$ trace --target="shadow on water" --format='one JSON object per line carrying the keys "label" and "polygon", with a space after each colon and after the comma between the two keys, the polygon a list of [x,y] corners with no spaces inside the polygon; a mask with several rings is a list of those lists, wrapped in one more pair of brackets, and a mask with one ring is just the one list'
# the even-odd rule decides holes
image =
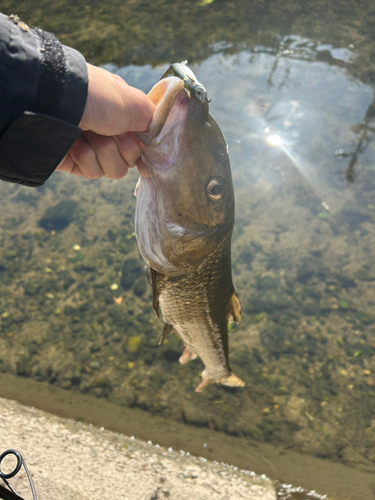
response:
{"label": "shadow on water", "polygon": [[[121,75],[129,84],[148,91],[172,61],[190,59],[192,68],[212,96],[211,111],[225,133],[230,151],[236,195],[236,223],[233,239],[233,274],[245,314],[241,324],[230,329],[231,366],[247,384],[243,392],[211,385],[202,396],[194,392],[201,368],[199,360],[180,367],[177,360],[184,347],[175,335],[158,348],[161,325],[152,315],[151,298],[134,237],[134,202],[132,191],[137,176],[131,172],[123,182],[74,180],[56,173],[41,191],[1,184],[0,259],[0,369],[4,372],[31,378],[96,399],[98,407],[106,402],[147,411],[180,424],[212,431],[224,441],[230,435],[240,443],[250,439],[261,446],[274,445],[307,458],[298,468],[308,470],[314,484],[303,483],[306,473],[289,474],[288,482],[342,495],[337,479],[323,481],[313,456],[358,472],[358,480],[375,472],[375,258],[374,39],[372,34],[375,6],[373,2],[340,1],[303,4],[299,2],[197,1],[113,2],[41,2],[36,10],[27,0],[16,3],[6,0],[1,9],[7,13],[16,12],[25,21],[54,31],[62,41],[83,51],[87,59]],[[359,486],[350,490],[350,499],[364,498]],[[68,405],[65,415],[75,415],[73,407]],[[149,36],[150,19],[157,29]],[[343,482],[345,474],[337,468],[337,475]]]}

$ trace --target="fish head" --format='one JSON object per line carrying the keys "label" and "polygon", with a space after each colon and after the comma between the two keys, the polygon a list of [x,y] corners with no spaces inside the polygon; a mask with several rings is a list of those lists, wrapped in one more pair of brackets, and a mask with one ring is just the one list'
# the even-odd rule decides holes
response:
{"label": "fish head", "polygon": [[137,193],[136,216],[136,234],[140,251],[147,264],[157,271],[168,276],[184,274],[194,271],[233,228],[234,216],[234,196],[230,165],[226,142],[220,129],[209,113],[208,102],[200,100],[185,89],[183,81],[175,77],[168,77],[157,83],[148,96],[157,105],[156,110],[148,133],[137,133],[141,143],[142,159],[147,165],[150,178],[141,178]]}

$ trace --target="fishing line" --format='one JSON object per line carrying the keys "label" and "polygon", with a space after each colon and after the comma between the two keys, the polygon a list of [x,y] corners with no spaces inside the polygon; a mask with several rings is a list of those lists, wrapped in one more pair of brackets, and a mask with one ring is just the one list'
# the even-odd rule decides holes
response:
{"label": "fishing line", "polygon": [[[23,466],[30,484],[31,489],[33,497],[33,500],[38,500],[34,484],[29,471],[23,458],[21,454],[17,450],[13,449],[9,449],[0,455],[0,477],[11,491],[13,493],[18,496],[15,490],[11,486],[7,480],[10,479],[17,475],[21,468]],[[10,472],[6,473],[1,470],[1,464],[4,459],[7,455],[12,455],[16,457],[17,463],[13,470]]]}

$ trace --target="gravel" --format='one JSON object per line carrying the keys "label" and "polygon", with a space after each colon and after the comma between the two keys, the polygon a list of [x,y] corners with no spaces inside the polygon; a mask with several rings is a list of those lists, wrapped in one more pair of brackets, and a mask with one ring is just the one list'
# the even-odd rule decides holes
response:
{"label": "gravel", "polygon": [[[118,499],[151,500],[173,499],[184,500],[230,500],[234,499],[261,500],[276,500],[276,493],[271,481],[264,476],[260,477],[249,471],[239,471],[232,466],[208,461],[202,457],[193,457],[179,450],[166,449],[156,445],[70,420],[56,417],[36,409],[24,406],[12,401],[0,398],[0,453],[10,448],[20,451],[32,475],[39,500],[114,500]],[[16,492],[27,500],[32,498],[26,475],[23,471],[10,481]],[[2,471],[7,473],[12,467],[12,457],[8,456],[1,465]]]}

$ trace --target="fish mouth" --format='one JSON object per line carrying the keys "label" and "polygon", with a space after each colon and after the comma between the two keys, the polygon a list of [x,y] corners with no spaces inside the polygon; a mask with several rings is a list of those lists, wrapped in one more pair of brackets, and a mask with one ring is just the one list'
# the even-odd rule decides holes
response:
{"label": "fish mouth", "polygon": [[176,77],[168,77],[158,82],[153,88],[148,95],[150,99],[156,107],[155,112],[147,133],[136,133],[144,147],[151,148],[166,142],[168,146],[173,146],[166,138],[170,135],[175,137],[179,135],[176,127],[180,128],[186,119],[190,98],[189,93],[185,90],[183,81]]}

